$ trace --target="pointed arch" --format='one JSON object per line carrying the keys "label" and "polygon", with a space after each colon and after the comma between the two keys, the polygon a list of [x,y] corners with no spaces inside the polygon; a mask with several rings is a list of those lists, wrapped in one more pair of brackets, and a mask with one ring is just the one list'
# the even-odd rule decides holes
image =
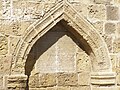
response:
{"label": "pointed arch", "polygon": [[[93,60],[92,59],[93,71],[96,72],[100,72],[105,71],[109,72],[113,69],[111,69],[111,64],[109,56],[107,47],[104,41],[97,31],[94,28],[89,22],[80,15],[77,12],[69,3],[65,2],[60,2],[62,3],[59,3],[43,17],[42,20],[38,20],[28,27],[29,28],[25,31],[23,36],[16,47],[14,54],[13,60],[14,64],[12,66],[12,73],[14,72],[19,73],[24,72],[24,68],[26,59],[27,59],[27,55],[28,55],[32,47],[39,38],[40,38],[53,27],[59,22],[62,22],[64,26],[67,26],[67,28],[72,28],[74,29],[73,33],[77,33],[78,37],[82,37],[83,43],[84,46],[87,44],[90,46],[91,50],[90,54],[88,51],[88,53]],[[18,62],[23,62],[22,65]],[[87,51],[87,47],[85,47],[83,47],[86,48],[86,52]],[[19,69],[19,67],[22,67],[22,69]],[[77,39],[81,40],[81,38],[79,38]]]}

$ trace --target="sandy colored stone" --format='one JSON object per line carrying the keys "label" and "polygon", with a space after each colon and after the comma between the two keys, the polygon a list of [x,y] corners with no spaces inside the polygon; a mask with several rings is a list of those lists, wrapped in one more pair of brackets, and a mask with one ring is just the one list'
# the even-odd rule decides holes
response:
{"label": "sandy colored stone", "polygon": [[39,87],[46,87],[55,86],[57,84],[56,81],[56,74],[52,73],[53,74],[47,73],[43,74],[40,74],[39,77]]}
{"label": "sandy colored stone", "polygon": [[116,26],[116,33],[117,37],[120,37],[120,22],[118,22]]}
{"label": "sandy colored stone", "polygon": [[118,7],[114,6],[107,6],[107,20],[118,20],[119,18],[119,11]]}
{"label": "sandy colored stone", "polygon": [[91,86],[79,86],[77,87],[71,87],[71,89],[69,90],[91,90],[90,87]]}
{"label": "sandy colored stone", "polygon": [[116,72],[116,68],[119,63],[117,56],[118,55],[109,55],[111,56],[112,68],[114,72]]}
{"label": "sandy colored stone", "polygon": [[114,23],[106,23],[105,26],[105,33],[108,34],[114,34],[116,30],[116,24]]}
{"label": "sandy colored stone", "polygon": [[88,8],[88,16],[89,18],[94,19],[105,20],[106,18],[106,7],[103,5],[89,5]]}
{"label": "sandy colored stone", "polygon": [[109,52],[113,52],[113,37],[110,35],[104,34],[103,37],[107,45]]}
{"label": "sandy colored stone", "polygon": [[57,89],[55,90],[71,90],[70,87],[57,87]]}
{"label": "sandy colored stone", "polygon": [[118,53],[120,50],[120,38],[118,38],[114,40],[113,45],[113,52],[114,52]]}
{"label": "sandy colored stone", "polygon": [[39,87],[39,75],[37,73],[36,75],[30,76],[29,79],[29,84],[28,82],[29,88],[34,88]]}
{"label": "sandy colored stone", "polygon": [[91,65],[89,55],[88,57],[86,53],[77,53],[76,61],[77,60],[76,62],[77,66],[77,68],[76,66],[77,72],[86,71],[90,72],[91,70]]}
{"label": "sandy colored stone", "polygon": [[79,72],[78,79],[78,85],[90,85],[90,73],[84,72],[80,73]]}
{"label": "sandy colored stone", "polygon": [[7,37],[3,36],[0,36],[0,55],[4,55],[8,53],[8,42]]}
{"label": "sandy colored stone", "polygon": [[103,34],[104,22],[102,21],[97,21],[93,23],[93,24],[97,31],[101,34]]}
{"label": "sandy colored stone", "polygon": [[0,74],[9,74],[10,73],[11,65],[12,56],[7,56],[9,55],[5,56],[0,56]]}
{"label": "sandy colored stone", "polygon": [[57,77],[58,81],[58,86],[74,86],[78,84],[78,77],[77,73],[59,73]]}
{"label": "sandy colored stone", "polygon": [[97,4],[109,4],[113,1],[111,0],[95,0],[93,1]]}

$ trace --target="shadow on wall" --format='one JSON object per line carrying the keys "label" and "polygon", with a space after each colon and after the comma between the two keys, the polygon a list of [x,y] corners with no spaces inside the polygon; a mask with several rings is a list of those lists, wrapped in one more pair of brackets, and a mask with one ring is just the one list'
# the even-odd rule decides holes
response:
{"label": "shadow on wall", "polygon": [[[29,54],[28,53],[28,57],[25,64],[25,75],[29,76],[28,77],[27,81],[27,85],[26,90],[29,90],[29,84],[28,86],[29,80],[29,78],[31,74],[31,70],[32,71],[35,64],[39,57],[45,52],[52,46],[62,37],[65,35],[66,35],[72,39],[79,47],[89,55],[90,55],[90,54],[92,51],[90,47],[82,37],[82,36],[79,35],[73,28],[66,24],[68,23],[66,22],[62,20],[63,21],[61,21],[49,31],[36,42],[33,46]],[[59,34],[59,32],[67,32],[65,33]],[[51,33],[55,32],[54,33],[54,34]],[[53,38],[50,38],[51,37]]]}

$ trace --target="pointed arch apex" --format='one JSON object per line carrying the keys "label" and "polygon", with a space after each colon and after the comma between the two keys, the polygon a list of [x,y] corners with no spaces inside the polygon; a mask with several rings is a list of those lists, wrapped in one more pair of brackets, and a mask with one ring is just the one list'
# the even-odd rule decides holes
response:
{"label": "pointed arch apex", "polygon": [[[28,27],[24,34],[22,38],[19,42],[14,52],[15,57],[13,59],[14,63],[15,61],[16,63],[15,67],[13,64],[12,69],[14,69],[19,61],[19,60],[23,59],[24,64],[22,65],[25,65],[25,62],[27,58],[27,53],[28,55],[32,47],[39,38],[41,37],[58,23],[62,20],[66,21],[67,25],[73,28],[76,33],[78,33],[78,35],[82,36],[86,42],[87,43],[88,43],[92,50],[96,60],[94,61],[94,65],[96,65],[96,69],[92,70],[95,71],[100,71],[98,72],[105,71],[111,71],[111,62],[109,56],[107,46],[106,48],[105,43],[104,41],[99,34],[89,22],[84,18],[80,15],[78,13],[68,2],[63,2],[56,4],[50,11],[46,13],[46,14],[42,19],[36,20],[33,24]],[[104,63],[104,66],[99,65],[100,62]],[[98,53],[96,53],[96,50],[98,50]],[[98,48],[101,47],[100,49]]]}

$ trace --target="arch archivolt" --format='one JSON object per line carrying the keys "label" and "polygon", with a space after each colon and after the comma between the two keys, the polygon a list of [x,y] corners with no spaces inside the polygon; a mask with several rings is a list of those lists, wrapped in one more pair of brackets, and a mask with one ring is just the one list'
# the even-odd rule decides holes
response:
{"label": "arch archivolt", "polygon": [[[80,15],[77,12],[70,4],[66,2],[62,2],[60,3],[59,3],[43,17],[42,20],[38,20],[28,27],[29,28],[25,31],[23,36],[16,47],[14,54],[13,61],[13,63],[11,73],[24,73],[24,68],[27,57],[32,47],[39,38],[40,38],[53,27],[58,23],[60,22],[67,28],[74,29],[74,30],[70,32],[74,32],[72,33],[78,36],[78,41],[79,40],[83,40],[83,46],[84,44],[85,46],[87,42],[91,49],[91,52],[88,52],[88,53],[92,59],[93,72],[110,72],[112,71],[111,66],[110,58],[109,57],[108,50],[104,41],[97,31],[94,28],[89,22]],[[85,47],[86,49],[87,51],[87,47]],[[80,35],[81,38],[79,38]],[[22,63],[22,64],[20,63],[21,61]],[[85,44],[84,43],[85,42],[86,42]]]}

